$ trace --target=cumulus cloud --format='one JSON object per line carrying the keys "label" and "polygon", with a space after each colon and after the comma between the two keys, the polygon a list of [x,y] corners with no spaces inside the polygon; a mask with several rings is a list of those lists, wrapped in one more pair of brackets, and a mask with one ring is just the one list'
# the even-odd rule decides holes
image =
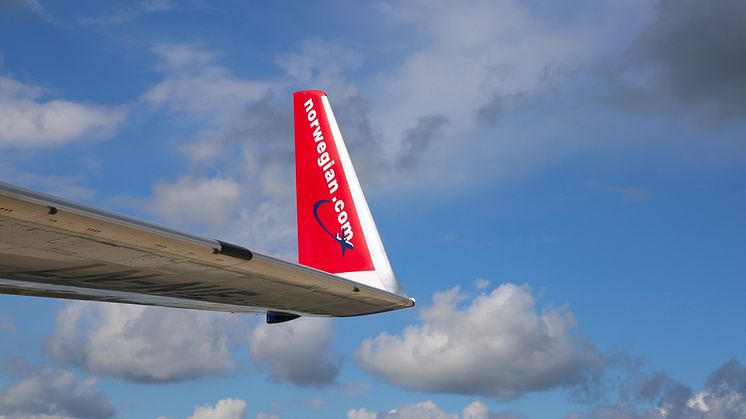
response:
{"label": "cumulus cloud", "polygon": [[[349,75],[365,62],[365,55],[337,42],[315,39],[302,41],[297,52],[277,55],[276,63],[292,81],[292,85],[307,86],[318,86],[329,93],[336,117],[356,166],[357,174],[370,189],[378,187],[387,188],[411,185],[412,172],[422,167],[423,160],[427,162],[433,146],[454,133],[444,129],[450,125],[450,115],[446,116],[439,107],[447,101],[448,109],[461,109],[460,105],[450,100],[440,100],[423,108],[411,108],[404,99],[410,99],[413,94],[408,85],[404,92],[398,88],[406,83],[392,74],[374,79],[362,92],[359,85],[351,81]],[[406,62],[395,65],[395,72],[407,63]],[[408,176],[400,176],[402,171],[408,172]],[[441,4],[436,7],[448,8],[448,5]],[[433,88],[426,92],[431,95]]]}
{"label": "cumulus cloud", "polygon": [[54,24],[58,24],[58,23],[54,16],[37,0],[7,0],[0,2],[0,13],[7,11],[24,10],[32,13],[49,23]]}
{"label": "cumulus cloud", "polygon": [[[162,180],[153,187],[152,213],[167,221],[202,228],[202,233],[228,241],[245,244],[253,249],[291,259],[296,255],[295,237],[294,140],[291,95],[285,91],[292,84],[303,82],[305,87],[317,82],[338,92],[332,94],[335,109],[344,109],[337,116],[349,148],[355,159],[357,173],[365,183],[377,179],[389,164],[385,160],[369,119],[369,104],[357,94],[354,86],[346,82],[341,73],[360,64],[359,54],[337,43],[309,40],[303,42],[298,52],[277,55],[276,64],[285,71],[287,80],[265,82],[235,77],[219,62],[221,54],[196,44],[160,43],[151,48],[159,60],[157,68],[165,78],[141,97],[144,103],[185,117],[173,122],[188,124],[197,133],[179,147],[189,162],[189,171],[175,179]],[[215,175],[215,167],[220,167],[220,175]]]}
{"label": "cumulus cloud", "polygon": [[76,23],[83,26],[102,26],[123,24],[129,22],[134,18],[135,14],[132,10],[118,10],[94,17],[83,16],[76,18]]}
{"label": "cumulus cloud", "polygon": [[394,1],[386,3],[382,9],[386,17],[395,23],[419,27],[416,46],[400,68],[383,78],[380,92],[391,99],[390,115],[394,135],[402,132],[417,118],[430,114],[447,115],[456,129],[462,129],[473,120],[474,113],[488,97],[489,93],[511,94],[535,88],[547,64],[567,62],[582,46],[581,41],[544,24],[531,13],[531,9],[513,0],[475,1],[468,4],[455,4],[444,1]]}
{"label": "cumulus cloud", "polygon": [[218,400],[214,407],[209,405],[196,406],[192,415],[187,418],[189,419],[244,419],[246,416],[247,404],[244,400],[233,398]]}
{"label": "cumulus cloud", "polygon": [[371,412],[364,408],[356,410],[348,410],[347,415],[348,419],[404,419],[402,418],[411,419],[423,418],[440,419],[458,419],[458,414],[448,414],[441,409],[433,402],[428,400],[417,404],[407,404],[383,413]]}
{"label": "cumulus cloud", "polygon": [[170,10],[175,7],[173,3],[169,0],[144,0],[141,4],[143,8],[146,12],[157,12],[161,11]]}
{"label": "cumulus cloud", "polygon": [[43,100],[44,89],[19,82],[6,76],[0,76],[0,145],[11,146],[35,146],[66,143],[78,139],[99,138],[111,135],[125,119],[126,112],[125,107],[92,105],[73,102],[59,99]]}
{"label": "cumulus cloud", "polygon": [[214,228],[225,226],[237,216],[240,199],[240,185],[235,180],[218,178],[204,178],[185,176],[172,183],[161,182],[154,185],[153,194],[152,212],[174,223],[204,225]]}
{"label": "cumulus cloud", "polygon": [[192,119],[221,124],[228,123],[236,118],[242,106],[265,95],[273,85],[268,82],[237,78],[225,67],[216,63],[219,54],[205,49],[198,44],[170,43],[159,43],[152,46],[152,51],[160,59],[156,69],[164,74],[164,79],[146,91],[142,96],[142,100],[153,107],[166,109],[174,113],[185,113]]}
{"label": "cumulus cloud", "polygon": [[736,0],[699,1],[695,0],[659,0],[655,3],[654,16],[633,47],[631,56],[635,65],[646,65],[654,71],[652,95],[665,95],[684,105],[709,105],[722,115],[743,116],[746,109],[746,45],[743,41],[746,37],[746,3]]}
{"label": "cumulus cloud", "polygon": [[524,93],[502,94],[501,94],[495,92],[491,93],[490,98],[477,109],[476,114],[476,118],[480,123],[495,125],[503,114],[518,106],[520,104],[529,100],[530,99],[528,95]]}
{"label": "cumulus cloud", "polygon": [[589,180],[585,182],[586,186],[592,189],[604,192],[609,192],[618,196],[621,201],[626,202],[644,201],[648,197],[648,192],[645,188],[632,186],[622,186],[607,184],[601,182]]}
{"label": "cumulus cloud", "polygon": [[[317,39],[302,41],[295,52],[278,54],[274,62],[286,75],[270,81],[238,77],[220,63],[221,53],[194,43],[158,43],[151,49],[158,58],[157,70],[164,78],[140,97],[145,104],[181,116],[173,122],[186,124],[197,133],[180,147],[189,162],[188,173],[159,183],[154,190],[154,200],[164,203],[153,207],[155,215],[204,228],[203,233],[287,258],[295,257],[295,222],[293,176],[293,137],[289,87],[316,86],[328,91],[359,176],[369,193],[385,189],[462,182],[480,165],[469,165],[467,170],[442,170],[472,157],[480,136],[468,131],[475,124],[473,115],[486,99],[485,91],[513,92],[533,88],[546,63],[567,58],[577,43],[546,29],[521,7],[508,0],[498,7],[489,2],[476,2],[463,17],[462,8],[443,3],[416,2],[405,19],[384,11],[389,23],[400,29],[415,23],[427,29],[425,38],[411,55],[384,77],[376,78],[366,87],[376,95],[374,103],[358,92],[358,85],[350,81],[350,75],[365,62],[366,56],[340,43]],[[206,217],[188,204],[199,201],[199,188],[190,188],[198,181],[206,186],[211,179],[233,180],[240,196],[218,210],[219,216]],[[475,35],[454,34],[460,41],[441,33],[441,26],[453,15],[465,20],[478,15],[499,20],[500,31],[480,27]],[[515,25],[525,25],[517,42],[503,42],[501,36]],[[174,191],[185,205],[172,205],[162,192]],[[510,148],[520,140],[491,142],[490,147]],[[442,89],[425,89],[420,78],[424,75]],[[492,159],[477,156],[506,171],[508,164],[495,165]],[[495,70],[516,64],[515,70]],[[436,63],[423,74],[422,69],[430,66],[428,59]],[[532,59],[525,59],[526,51],[531,51]],[[550,50],[544,57],[536,51]],[[464,68],[464,60],[475,63]],[[410,5],[394,4],[408,10]]]}
{"label": "cumulus cloud", "polygon": [[[220,53],[206,49],[198,44],[160,43],[151,48],[159,60],[157,68],[165,78],[142,96],[143,103],[181,116],[172,123],[186,125],[196,132],[194,138],[187,138],[180,147],[189,164],[189,171],[174,179],[160,181],[154,186],[151,212],[165,220],[202,229],[202,233],[228,241],[247,244],[253,249],[289,258],[295,255],[294,172],[287,169],[293,167],[293,144],[292,113],[289,96],[281,101],[269,89],[277,83],[235,77],[226,67],[219,64]],[[220,168],[219,176],[215,174],[215,167]]]}
{"label": "cumulus cloud", "polygon": [[144,0],[140,2],[138,7],[133,4],[129,4],[124,8],[120,8],[111,10],[107,10],[96,16],[80,16],[75,19],[76,23],[83,26],[99,26],[118,25],[128,23],[134,20],[144,14],[162,12],[175,9],[175,5],[169,0]]}
{"label": "cumulus cloud", "polygon": [[[161,43],[154,45],[152,51],[158,58],[157,70],[165,77],[141,97],[145,104],[183,116],[177,121],[197,128],[195,136],[179,147],[189,161],[189,171],[175,179],[162,180],[154,187],[152,212],[165,220],[202,228],[201,233],[246,245],[254,249],[288,258],[295,257],[295,223],[293,170],[293,121],[290,97],[284,90],[300,83],[322,87],[330,93],[337,118],[355,163],[357,173],[370,192],[375,185],[398,185],[402,182],[387,182],[401,170],[411,171],[422,165],[424,155],[443,134],[439,131],[448,124],[446,117],[436,113],[423,114],[407,125],[399,146],[385,147],[381,132],[371,120],[371,103],[357,92],[357,86],[348,81],[347,73],[361,65],[364,58],[361,54],[339,43],[317,40],[302,41],[297,52],[277,55],[275,64],[287,73],[283,79],[265,82],[237,77],[220,64],[220,53],[197,44]],[[209,203],[201,211],[194,202]],[[220,174],[215,176],[215,167],[220,167]],[[400,177],[404,183],[411,177]],[[212,193],[221,194],[213,200]]]}
{"label": "cumulus cloud", "polygon": [[15,325],[12,319],[6,316],[2,315],[0,315],[0,332],[4,332],[13,331],[15,330]]}
{"label": "cumulus cloud", "polygon": [[491,282],[490,280],[483,278],[479,278],[475,280],[474,285],[477,290],[482,290],[486,289],[490,286]]}
{"label": "cumulus cloud", "polygon": [[338,42],[315,39],[306,39],[301,42],[297,51],[288,53],[278,54],[274,63],[295,83],[303,85],[323,86],[330,91],[326,93],[344,96],[355,93],[355,86],[346,81],[345,73],[349,70],[359,68],[365,59],[362,54]]}
{"label": "cumulus cloud", "polygon": [[[498,176],[508,176],[542,162],[547,155],[542,146],[549,140],[545,132],[517,133],[496,133],[480,121],[495,121],[493,98],[521,97],[545,89],[547,68],[559,68],[565,65],[579,65],[577,57],[587,53],[587,38],[575,32],[549,25],[527,4],[512,0],[489,1],[483,0],[460,4],[443,1],[404,1],[392,0],[378,6],[383,15],[382,24],[394,33],[401,33],[409,42],[392,46],[401,58],[388,65],[385,72],[363,86],[374,95],[376,101],[369,114],[375,136],[390,167],[384,167],[381,184],[388,188],[406,189],[427,186],[450,188],[491,180]],[[507,100],[500,104],[500,113],[505,111]],[[533,124],[520,131],[532,130]],[[453,166],[456,170],[443,170]]]}
{"label": "cumulus cloud", "polygon": [[307,400],[303,401],[303,405],[312,410],[320,410],[324,405],[325,404],[323,399],[317,397]]}
{"label": "cumulus cloud", "polygon": [[705,389],[698,393],[691,399],[687,403],[688,407],[705,412],[714,417],[738,416],[742,417],[746,416],[746,366],[735,360],[730,360],[724,364],[710,375]]}
{"label": "cumulus cloud", "polygon": [[332,331],[331,320],[324,318],[311,318],[303,317],[286,323],[273,325],[259,324],[249,335],[249,348],[254,363],[258,366],[265,366],[269,368],[272,380],[278,382],[288,382],[301,386],[322,386],[334,383],[342,364],[342,358],[333,354],[331,340]]}
{"label": "cumulus cloud", "polygon": [[[47,192],[70,199],[91,201],[96,195],[95,190],[81,185],[87,180],[87,176],[75,175],[50,175],[48,176],[14,170],[0,166],[0,176],[5,180],[16,184],[25,185],[33,185],[34,189]],[[88,168],[89,171],[95,171],[95,168]]]}
{"label": "cumulus cloud", "polygon": [[569,419],[660,419],[669,418],[692,419],[733,419],[746,417],[746,367],[735,359],[725,363],[710,375],[704,388],[696,393],[688,386],[681,383],[662,372],[646,373],[633,373],[619,388],[618,399],[614,402],[595,405],[587,412],[573,412],[565,417]]}
{"label": "cumulus cloud", "polygon": [[415,390],[488,396],[497,399],[517,398],[527,391],[536,391],[581,383],[604,367],[604,359],[594,346],[579,336],[575,319],[568,307],[537,308],[535,299],[527,286],[504,284],[489,293],[482,293],[463,306],[466,296],[457,288],[435,294],[433,306],[421,310],[419,324],[407,326],[398,336],[382,333],[378,337],[366,339],[356,351],[357,362],[365,369],[396,385]]}
{"label": "cumulus cloud", "polygon": [[[402,158],[393,155],[387,151],[383,145],[380,131],[374,127],[371,118],[371,102],[358,94],[336,95],[330,98],[332,105],[335,110],[335,116],[342,132],[347,147],[354,161],[356,172],[363,184],[367,186],[380,186],[397,167],[393,163]],[[420,159],[415,157],[408,162],[413,166],[420,163]]]}
{"label": "cumulus cloud", "polygon": [[411,169],[418,163],[421,156],[432,142],[439,136],[439,132],[448,121],[446,117],[442,115],[428,115],[430,116],[420,117],[416,126],[407,130],[403,140],[402,151],[399,157],[398,165],[405,169]]}
{"label": "cumulus cloud", "polygon": [[461,415],[454,413],[447,413],[431,400],[414,404],[406,404],[390,410],[386,412],[380,412],[370,411],[365,408],[347,410],[347,419],[460,419],[519,419],[525,416],[515,413],[507,412],[491,413],[486,405],[479,401],[474,401],[464,407]]}
{"label": "cumulus cloud", "polygon": [[[319,39],[306,39],[300,43],[296,51],[277,55],[275,61],[276,65],[285,72],[285,76],[291,85],[300,88],[316,86],[328,93],[346,144],[355,162],[356,171],[362,182],[368,184],[380,182],[391,168],[394,157],[382,144],[382,138],[379,131],[374,128],[371,118],[371,101],[367,98],[372,95],[359,92],[358,85],[350,80],[349,73],[359,68],[365,62],[365,55],[338,42]],[[285,109],[290,110],[289,101],[283,100]],[[292,119],[288,118],[288,123],[292,123]]]}
{"label": "cumulus cloud", "polygon": [[45,354],[63,365],[76,365],[87,371],[98,375],[115,376],[139,382],[169,382],[225,373],[234,368],[230,352],[231,330],[240,327],[229,314],[106,303],[71,302],[58,312],[56,329],[45,343]]}
{"label": "cumulus cloud", "polygon": [[[295,256],[295,240],[294,171],[287,168],[293,168],[292,120],[289,109],[284,112],[268,100],[262,100],[248,105],[241,122],[212,135],[201,138],[185,147],[185,153],[195,167],[192,171],[196,173],[218,166],[231,175],[231,178],[190,174],[173,181],[158,183],[153,190],[155,203],[151,208],[155,214],[169,221],[198,226],[208,229],[210,234],[223,240],[247,244],[252,248],[291,258]],[[205,199],[210,200],[207,206],[203,206]]]}
{"label": "cumulus cloud", "polygon": [[489,419],[489,410],[487,406],[483,403],[479,401],[475,401],[464,407],[463,412],[462,419]]}
{"label": "cumulus cloud", "polygon": [[20,382],[3,387],[0,391],[0,418],[14,419],[29,418],[49,419],[58,418],[108,418],[114,416],[115,411],[105,394],[95,388],[95,381],[90,379],[81,381],[72,373],[68,371],[49,368],[32,368],[30,374]]}

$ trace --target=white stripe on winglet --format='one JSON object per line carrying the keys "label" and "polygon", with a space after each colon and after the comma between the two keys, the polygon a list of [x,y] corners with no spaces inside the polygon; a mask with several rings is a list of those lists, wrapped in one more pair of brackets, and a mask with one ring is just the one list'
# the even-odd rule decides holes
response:
{"label": "white stripe on winglet", "polygon": [[380,289],[386,289],[379,277],[376,271],[370,270],[368,271],[359,271],[339,273],[335,274],[337,276],[357,282],[366,285]]}
{"label": "white stripe on winglet", "polygon": [[[322,101],[347,181],[366,241],[381,286],[376,287],[401,295],[402,291],[393,271],[384,248],[377,229],[345,144],[332,110],[327,96],[321,96]],[[344,277],[352,279],[348,275]]]}

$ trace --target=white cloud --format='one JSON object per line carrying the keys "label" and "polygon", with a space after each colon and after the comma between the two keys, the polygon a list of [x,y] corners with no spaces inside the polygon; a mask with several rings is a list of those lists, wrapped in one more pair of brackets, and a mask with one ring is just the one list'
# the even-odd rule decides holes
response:
{"label": "white cloud", "polygon": [[[300,44],[297,52],[278,54],[276,64],[286,72],[286,86],[313,86],[329,92],[332,103],[361,177],[366,182],[375,181],[385,189],[411,188],[425,185],[450,186],[489,180],[498,175],[511,174],[544,161],[546,135],[556,136],[554,131],[535,133],[530,137],[503,136],[498,140],[477,122],[476,114],[495,97],[527,95],[546,88],[548,74],[568,63],[578,64],[576,57],[587,53],[587,37],[549,25],[533,14],[533,9],[513,0],[477,1],[466,4],[422,0],[413,2],[391,1],[380,7],[383,12],[382,28],[393,33],[403,33],[407,43],[383,46],[395,52],[385,60],[385,72],[373,75],[359,83],[353,82],[350,75],[368,59],[365,55],[338,43],[317,39],[307,39]],[[197,155],[212,154],[212,149],[203,144],[191,150]],[[464,161],[477,164],[462,165]]]}
{"label": "white cloud", "polygon": [[249,244],[252,249],[266,250],[277,256],[282,257],[288,260],[297,260],[296,234],[295,211],[294,201],[290,200],[286,201],[279,199],[261,201],[257,203],[248,203],[246,208],[241,209],[240,220],[233,233],[236,242]]}
{"label": "white cloud", "polygon": [[346,397],[352,397],[364,394],[370,390],[370,384],[364,381],[348,381],[341,384],[341,388],[342,394]]}
{"label": "white cloud", "polygon": [[6,316],[2,315],[0,315],[0,332],[4,332],[13,331],[15,330],[15,325],[12,319]]}
{"label": "white cloud", "polygon": [[46,9],[38,0],[17,0],[15,1],[5,1],[11,6],[15,4],[26,8],[30,11],[35,14],[40,18],[51,24],[58,24],[57,20]]}
{"label": "white cloud", "polygon": [[445,412],[433,402],[428,400],[417,404],[409,404],[398,407],[387,412],[371,412],[364,408],[357,410],[348,410],[347,415],[348,419],[458,419],[458,414],[449,414]]}
{"label": "white cloud", "polygon": [[278,174],[275,164],[265,161],[262,167],[256,168],[252,173],[259,179],[244,177],[249,180],[240,182],[234,179],[201,177],[186,175],[173,182],[159,182],[155,184],[149,210],[170,225],[185,225],[202,230],[202,234],[243,245],[255,250],[290,259],[295,257],[295,210],[292,197],[295,195],[283,185],[274,185],[281,177],[287,177],[288,173]]}
{"label": "white cloud", "polygon": [[[69,199],[82,200],[86,200],[91,201],[96,195],[95,190],[81,185],[86,180],[86,176],[74,175],[41,175],[34,173],[29,173],[4,167],[0,167],[0,175],[4,180],[21,185],[28,185],[32,188]],[[88,173],[95,171],[95,168],[89,168],[85,171]]]}
{"label": "white cloud", "polygon": [[639,419],[663,419],[667,418],[688,419],[733,419],[746,417],[746,366],[735,360],[730,360],[711,373],[704,388],[695,395],[690,387],[675,380],[664,373],[642,373],[636,365],[628,370],[629,377],[625,377],[619,386],[617,401],[592,406],[587,413],[573,412],[564,417],[568,419],[616,419],[620,418]]}
{"label": "white cloud", "polygon": [[[746,27],[743,23],[746,18],[746,4],[738,1],[713,1],[709,2],[660,0],[654,3],[652,18],[647,21],[648,26],[642,30],[625,57],[629,61],[621,63],[630,73],[638,72],[648,76],[643,85],[644,100],[655,107],[642,107],[639,102],[636,107],[657,112],[671,107],[660,100],[670,100],[687,108],[696,108],[700,106],[721,116],[733,117],[742,122],[746,105],[746,45],[741,41],[746,35]],[[674,108],[676,112],[681,114],[683,110]]]}
{"label": "white cloud", "polygon": [[447,413],[432,401],[428,400],[420,403],[403,405],[385,412],[378,412],[370,411],[365,408],[347,410],[347,419],[460,419],[473,419],[506,418],[519,418],[519,415],[511,414],[506,412],[497,414],[491,414],[487,406],[483,403],[479,401],[474,401],[464,407],[461,415],[454,413]]}
{"label": "white cloud", "polygon": [[170,73],[187,72],[198,73],[202,70],[211,66],[211,63],[217,59],[219,53],[206,50],[199,43],[156,43],[150,50],[157,55],[160,60],[157,69],[167,74]]}
{"label": "white cloud", "polygon": [[105,418],[112,417],[115,413],[105,394],[95,388],[95,380],[90,380],[79,381],[74,374],[68,371],[48,368],[37,368],[32,370],[30,375],[18,383],[9,385],[0,390],[0,418],[5,419],[36,418],[42,419],[83,417],[88,418]]}
{"label": "white cloud", "polygon": [[234,368],[230,352],[231,330],[240,327],[236,320],[227,314],[108,303],[71,302],[58,312],[55,332],[48,339],[45,345],[45,353],[60,363],[76,365],[94,374],[120,377],[141,382],[169,382],[225,373]]}
{"label": "white cloud", "polygon": [[723,386],[715,389],[706,389],[698,393],[687,401],[687,406],[694,411],[701,413],[702,416],[708,418],[746,417],[746,392],[742,389],[736,389]]}
{"label": "white cloud", "polygon": [[[197,128],[197,134],[179,147],[190,162],[190,173],[172,181],[161,181],[154,186],[152,212],[168,221],[195,226],[204,229],[202,233],[228,241],[246,245],[252,249],[292,259],[295,254],[295,218],[293,176],[293,145],[292,110],[288,100],[279,105],[267,91],[278,83],[239,78],[218,63],[220,54],[206,49],[197,44],[161,43],[154,46],[153,51],[159,58],[158,70],[164,74],[164,79],[141,97],[145,103],[181,115],[177,123]],[[220,169],[219,175],[214,174],[216,166]]]}
{"label": "white cloud", "polygon": [[[429,115],[444,115],[450,122],[446,129],[447,137],[462,138],[473,125],[475,112],[489,99],[491,93],[506,95],[532,91],[540,85],[542,75],[548,66],[569,62],[584,49],[583,41],[544,24],[531,13],[531,9],[513,0],[488,1],[474,1],[467,4],[421,0],[417,1],[391,1],[381,8],[393,24],[419,28],[416,45],[398,69],[389,72],[378,81],[375,91],[387,105],[380,108],[382,113],[375,119],[386,122],[385,138],[396,139],[420,118]],[[458,150],[450,146],[449,151]]]}
{"label": "white cloud", "polygon": [[325,404],[323,399],[316,397],[315,397],[308,400],[303,400],[302,405],[312,410],[320,410],[324,405]]}
{"label": "white cloud", "polygon": [[193,414],[187,418],[189,419],[241,419],[246,418],[247,404],[244,400],[232,398],[226,398],[218,401],[214,407],[207,405],[199,406],[195,407]]}
{"label": "white cloud", "polygon": [[618,195],[620,200],[624,202],[632,202],[643,201],[647,199],[648,193],[646,189],[641,187],[623,186],[612,185],[590,180],[585,182],[587,187],[600,191],[609,192]]}
{"label": "white cloud", "polygon": [[241,186],[235,181],[230,179],[214,178],[203,178],[184,176],[172,183],[160,182],[153,187],[153,202],[151,208],[152,212],[173,223],[186,224],[193,224],[215,228],[219,228],[227,225],[237,217],[241,193]]}
{"label": "white cloud", "polygon": [[489,410],[487,406],[483,403],[479,401],[475,401],[464,407],[463,412],[463,419],[489,419]]}
{"label": "white cloud", "polygon": [[261,98],[273,87],[272,83],[254,80],[236,78],[226,67],[213,63],[219,54],[204,49],[197,44],[169,43],[160,43],[153,46],[152,51],[161,59],[157,69],[165,74],[165,78],[143,94],[142,100],[154,107],[163,108],[175,113],[185,113],[192,119],[221,124],[229,123],[237,117],[245,104]]}
{"label": "white cloud", "polygon": [[361,408],[359,409],[352,409],[348,410],[347,415],[347,419],[377,419],[378,413],[369,411],[365,408]]}
{"label": "white cloud", "polygon": [[605,362],[596,348],[578,336],[576,320],[567,307],[550,307],[539,310],[528,286],[504,284],[488,294],[481,294],[461,308],[464,297],[457,288],[435,294],[433,306],[421,309],[420,324],[407,326],[400,335],[380,334],[377,338],[365,340],[355,353],[358,363],[365,369],[384,378],[395,385],[423,391],[481,395],[499,399],[515,398],[528,391],[537,391],[582,382],[586,374],[597,372]]}
{"label": "white cloud", "polygon": [[[741,418],[746,417],[746,366],[735,360],[730,360],[711,373],[704,389],[687,400],[679,398],[672,400],[680,403],[669,408],[673,401],[664,397],[660,405],[665,409],[672,410],[682,410],[693,417],[700,417],[704,419],[727,418]],[[680,405],[685,401],[685,406]]]}
{"label": "white cloud", "polygon": [[173,9],[174,7],[173,3],[169,0],[144,0],[141,4],[144,10],[148,12],[155,12],[169,10]]}
{"label": "white cloud", "polygon": [[174,9],[174,4],[169,0],[144,0],[140,2],[140,9],[134,8],[129,5],[129,7],[111,10],[94,17],[86,16],[77,17],[75,21],[80,25],[87,26],[93,25],[98,26],[118,25],[131,22],[145,13],[150,13],[161,12]]}
{"label": "white cloud", "polygon": [[[287,106],[279,108],[274,101],[260,100],[248,104],[242,117],[230,124],[217,128],[203,130],[195,141],[181,147],[193,167],[189,175],[185,175],[175,181],[159,182],[154,188],[152,212],[168,220],[207,228],[210,235],[228,241],[246,245],[252,249],[292,259],[295,254],[295,240],[294,171],[287,169],[293,167],[293,138],[291,108]],[[214,172],[215,167],[221,167],[222,176],[198,175],[199,171]]]}
{"label": "white cloud", "polygon": [[363,55],[337,42],[315,39],[307,39],[301,42],[296,52],[280,54],[276,57],[275,62],[278,67],[286,72],[286,77],[290,79],[294,85],[307,86],[322,86],[336,101],[357,93],[356,86],[348,81],[345,72],[360,67],[364,61]]}
{"label": "white cloud", "polygon": [[7,77],[0,76],[0,145],[13,146],[35,146],[53,144],[61,144],[78,139],[99,138],[111,135],[125,119],[126,111],[124,107],[90,105],[56,99],[45,101],[40,99],[44,92],[41,88],[25,84]]}
{"label": "white cloud", "polygon": [[89,17],[83,16],[76,18],[76,23],[83,26],[102,26],[123,24],[131,21],[135,15],[132,11],[118,10],[107,14],[100,15],[96,17]]}
{"label": "white cloud", "polygon": [[491,283],[491,281],[487,279],[483,278],[479,278],[475,280],[474,285],[477,290],[483,290],[489,287]]}
{"label": "white cloud", "polygon": [[[546,90],[561,68],[582,66],[595,41],[581,30],[570,30],[546,22],[534,8],[514,0],[477,0],[466,5],[440,1],[392,1],[382,6],[381,27],[406,39],[402,44],[383,45],[392,55],[375,48],[367,51],[387,56],[370,64],[374,70],[379,63],[385,71],[354,78],[354,72],[371,58],[341,43],[322,39],[305,39],[295,51],[277,53],[275,64],[286,74],[270,80],[238,77],[219,62],[220,54],[197,44],[160,43],[151,48],[160,59],[158,68],[165,78],[141,97],[150,105],[185,115],[200,125],[199,132],[210,132],[182,147],[193,162],[224,164],[227,153],[282,148],[292,144],[292,118],[289,95],[278,101],[278,92],[284,94],[289,87],[312,87],[327,90],[363,182],[377,181],[382,189],[412,188],[424,185],[451,186],[488,182],[499,176],[515,176],[556,157],[556,153],[547,153],[547,143],[557,140],[557,131],[547,123],[522,125],[521,129],[498,133],[478,122],[476,115],[496,98],[530,96]],[[256,106],[249,110],[246,105],[276,106],[277,101],[284,108],[278,120],[265,113],[263,120],[244,125],[241,121],[255,116]],[[265,198],[282,206],[293,203],[287,198]],[[259,172],[276,162],[258,160]],[[252,197],[250,209],[265,197]],[[277,183],[292,185],[283,175]],[[286,173],[289,161],[284,161],[280,169]],[[500,102],[511,104],[519,100]]]}
{"label": "white cloud", "polygon": [[330,319],[324,318],[303,317],[289,322],[272,325],[260,324],[249,334],[249,348],[254,364],[269,367],[272,381],[289,382],[301,386],[316,386],[332,384],[339,372],[342,362],[341,357],[333,355],[331,341],[332,328]]}

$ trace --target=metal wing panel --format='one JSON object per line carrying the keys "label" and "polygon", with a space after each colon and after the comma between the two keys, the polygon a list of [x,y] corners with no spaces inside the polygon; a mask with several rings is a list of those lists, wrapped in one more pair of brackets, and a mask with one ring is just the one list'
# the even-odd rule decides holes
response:
{"label": "metal wing panel", "polygon": [[240,247],[177,232],[0,183],[0,279],[0,292],[16,294],[124,302],[211,310],[257,312],[271,309],[311,315],[352,316],[403,308],[414,304],[410,299],[363,285],[309,268],[250,252]]}

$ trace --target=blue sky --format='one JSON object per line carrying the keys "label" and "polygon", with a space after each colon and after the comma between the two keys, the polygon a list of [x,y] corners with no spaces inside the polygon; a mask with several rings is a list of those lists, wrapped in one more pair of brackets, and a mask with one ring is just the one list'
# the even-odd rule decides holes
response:
{"label": "blue sky", "polygon": [[354,418],[721,418],[746,416],[746,303],[746,222],[746,5],[736,0],[583,1],[508,0],[463,2],[425,1],[270,3],[170,1],[56,3],[39,0],[0,1],[0,169],[2,180],[289,259],[296,259],[291,93],[304,88],[327,91],[398,278],[418,304],[415,309],[355,319],[303,319],[267,328],[258,317],[8,296],[0,296],[0,418],[207,418],[343,417]]}

